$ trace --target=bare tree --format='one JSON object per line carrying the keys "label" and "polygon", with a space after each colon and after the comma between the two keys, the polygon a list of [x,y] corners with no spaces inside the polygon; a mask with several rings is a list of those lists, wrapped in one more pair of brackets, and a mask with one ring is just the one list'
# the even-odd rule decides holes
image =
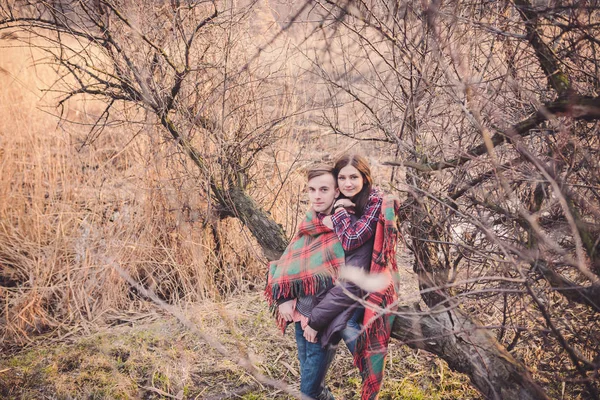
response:
{"label": "bare tree", "polygon": [[[405,216],[422,298],[430,309],[422,313],[411,307],[404,308],[396,322],[395,336],[411,345],[429,350],[447,360],[451,367],[468,374],[477,388],[488,398],[546,398],[519,358],[532,343],[546,343],[538,355],[545,379],[559,379],[597,399],[598,353],[598,306],[598,167],[592,160],[597,159],[600,100],[598,96],[598,33],[599,9],[597,3],[460,2],[340,2],[317,1],[329,18],[341,21],[336,28],[353,39],[337,43],[342,61],[332,70],[316,68],[332,89],[331,112],[325,113],[321,123],[349,139],[373,144],[377,151],[396,157],[386,164],[406,168],[406,184],[391,182],[408,193]],[[554,394],[559,388],[550,384]]]}
{"label": "bare tree", "polygon": [[285,248],[286,240],[281,227],[268,216],[247,193],[248,175],[257,155],[281,136],[287,134],[285,123],[296,111],[281,85],[285,71],[278,71],[282,63],[270,62],[269,70],[252,59],[254,52],[242,51],[250,40],[239,27],[252,11],[252,3],[245,8],[235,8],[231,5],[209,1],[187,3],[173,2],[117,1],[83,1],[31,2],[26,5],[4,5],[0,10],[0,29],[27,33],[27,43],[44,50],[47,55],[47,61],[55,65],[62,80],[53,87],[61,97],[58,104],[63,111],[68,101],[79,96],[90,96],[103,102],[105,109],[90,128],[88,141],[92,141],[101,134],[107,121],[122,120],[123,110],[129,110],[128,115],[141,115],[138,120],[129,118],[126,123],[158,125],[197,168],[196,178],[207,182],[206,200],[213,204],[211,213],[221,218],[232,216],[240,218],[250,230],[261,246],[267,258],[273,259]]}

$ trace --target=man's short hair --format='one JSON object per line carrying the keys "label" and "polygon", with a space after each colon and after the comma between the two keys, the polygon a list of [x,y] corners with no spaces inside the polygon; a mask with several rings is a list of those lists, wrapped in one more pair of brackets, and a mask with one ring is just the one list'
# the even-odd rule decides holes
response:
{"label": "man's short hair", "polygon": [[323,165],[325,164],[320,164],[312,167],[307,170],[307,181],[309,181],[314,178],[324,175],[329,174],[333,176],[334,176],[333,170],[333,166]]}

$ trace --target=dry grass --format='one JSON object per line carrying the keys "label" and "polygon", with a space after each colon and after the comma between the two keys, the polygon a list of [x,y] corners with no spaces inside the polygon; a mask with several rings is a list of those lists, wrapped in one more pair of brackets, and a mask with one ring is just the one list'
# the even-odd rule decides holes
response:
{"label": "dry grass", "polygon": [[[113,322],[121,324],[86,337],[81,337],[53,346],[42,346],[2,360],[0,366],[0,395],[7,399],[48,397],[109,399],[116,398],[163,398],[210,399],[233,398],[256,399],[288,399],[293,398],[282,392],[261,385],[243,369],[179,326],[173,318],[152,312],[140,319],[133,320],[124,315]],[[259,371],[270,377],[282,380],[296,387],[298,383],[298,366],[295,343],[290,329],[284,337],[276,327],[260,294],[251,292],[224,303],[207,301],[184,312],[206,333],[220,340],[232,355],[247,354]],[[391,346],[387,377],[380,399],[435,399],[478,398],[477,394],[468,386],[466,377],[450,372],[445,363],[423,353],[416,353],[394,342]],[[338,399],[359,399],[360,378],[348,352],[342,343],[330,371],[328,384]]]}
{"label": "dry grass", "polygon": [[[156,143],[151,127],[134,135],[123,127],[108,127],[101,136],[83,147],[90,125],[101,111],[100,106],[90,99],[68,105],[66,116],[79,124],[59,124],[57,118],[49,113],[56,100],[41,90],[52,82],[55,72],[46,66],[33,66],[40,56],[34,49],[3,48],[4,55],[0,64],[1,103],[0,136],[0,199],[0,249],[2,318],[0,328],[3,346],[26,345],[33,335],[47,332],[66,333],[75,325],[87,330],[99,325],[112,310],[145,310],[113,267],[118,264],[140,282],[169,302],[192,301],[230,294],[256,284],[262,277],[265,263],[249,235],[236,220],[214,221],[206,218],[207,202],[201,195],[202,189],[168,143]],[[287,213],[287,223],[293,223],[295,215],[271,198],[265,198],[278,206],[273,208],[273,213]],[[217,237],[222,244],[218,252],[214,249]]]}

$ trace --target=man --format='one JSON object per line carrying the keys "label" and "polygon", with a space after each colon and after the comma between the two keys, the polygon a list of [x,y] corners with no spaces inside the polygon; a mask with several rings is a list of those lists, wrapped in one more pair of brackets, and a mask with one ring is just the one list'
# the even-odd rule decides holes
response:
{"label": "man", "polygon": [[335,354],[335,347],[321,341],[319,332],[309,326],[311,312],[323,299],[328,291],[332,288],[340,268],[344,265],[344,252],[335,233],[322,223],[323,218],[331,213],[333,204],[339,193],[331,167],[319,166],[308,170],[308,195],[311,206],[306,218],[301,224],[298,232],[289,245],[281,259],[271,264],[265,293],[278,317],[278,321],[283,329],[290,323],[295,323],[296,337],[301,379],[300,390],[302,394],[318,400],[330,400],[334,397],[324,385],[325,376],[328,368]]}

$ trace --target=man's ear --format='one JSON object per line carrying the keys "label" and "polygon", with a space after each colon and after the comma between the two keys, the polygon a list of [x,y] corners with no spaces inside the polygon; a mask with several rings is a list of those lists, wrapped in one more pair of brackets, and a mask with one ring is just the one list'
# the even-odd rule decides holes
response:
{"label": "man's ear", "polygon": [[339,197],[340,193],[339,187],[338,189],[336,186],[334,199],[336,199],[336,201]]}

